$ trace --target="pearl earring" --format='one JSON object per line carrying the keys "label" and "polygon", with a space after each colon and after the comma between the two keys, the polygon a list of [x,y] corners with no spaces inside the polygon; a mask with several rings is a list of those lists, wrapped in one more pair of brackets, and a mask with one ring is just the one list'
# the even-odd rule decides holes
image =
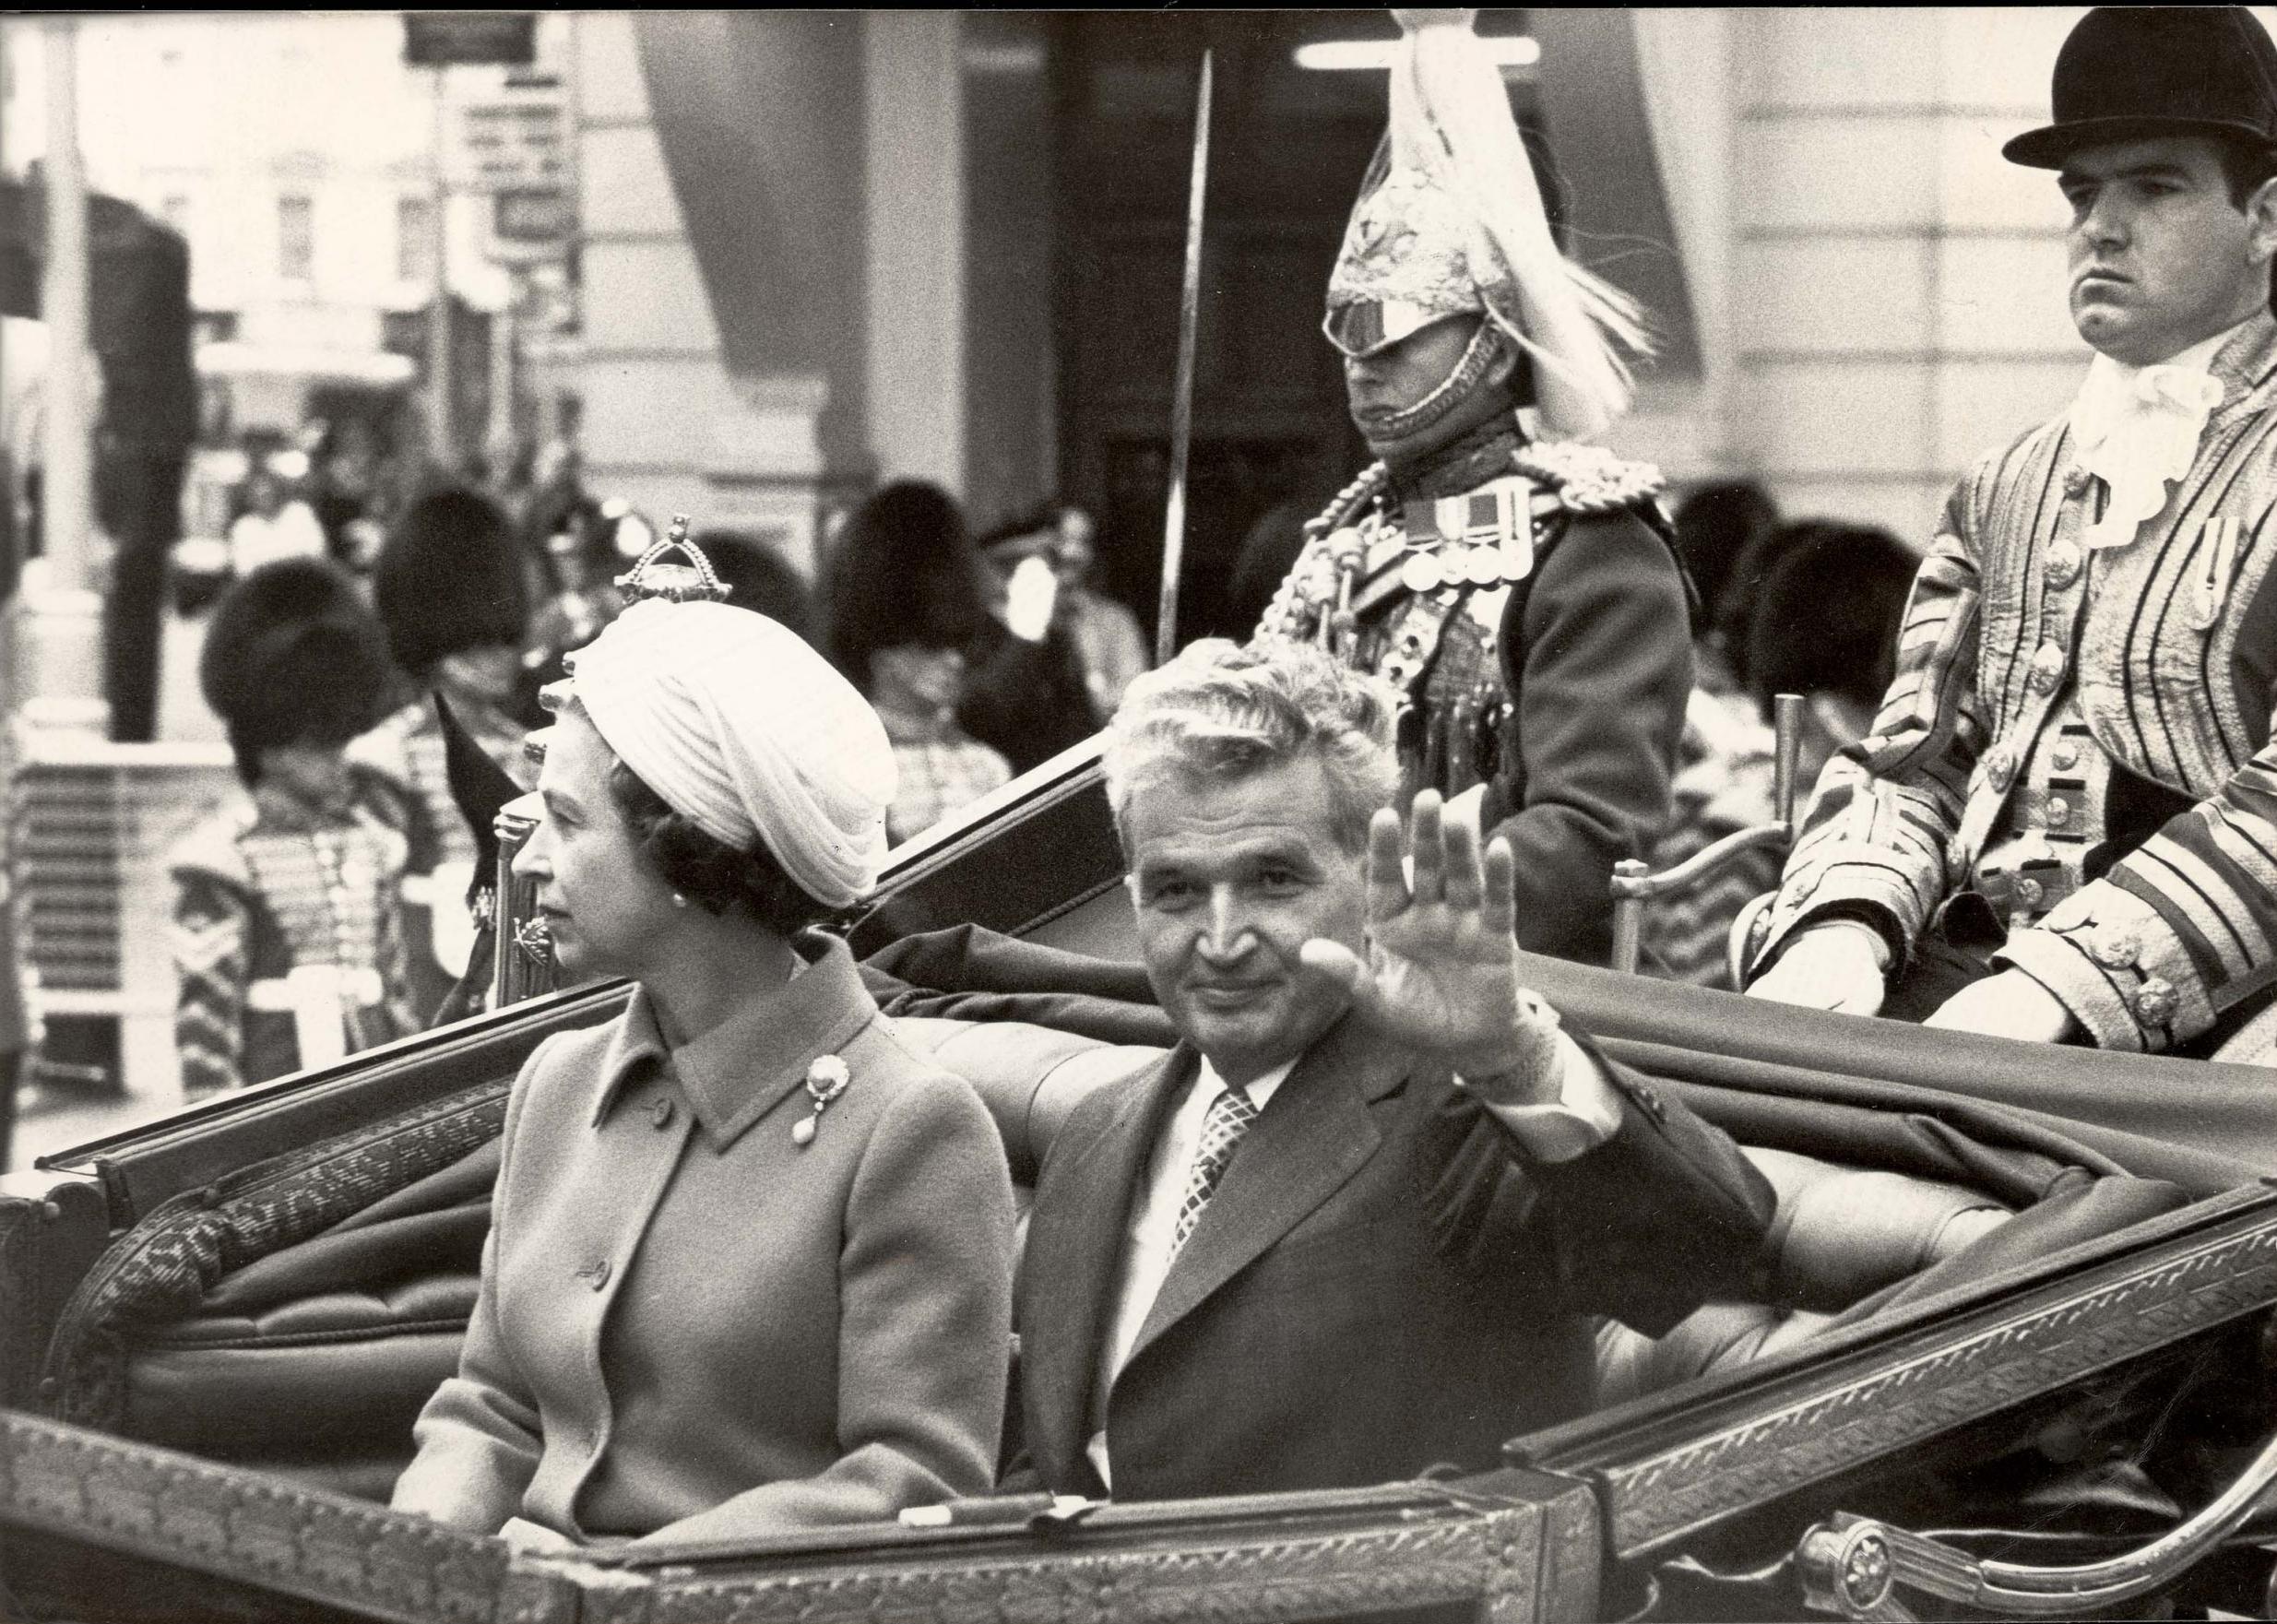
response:
{"label": "pearl earring", "polygon": [[671,898],[674,907],[684,908],[688,906],[688,899],[686,895],[678,892],[673,892]]}

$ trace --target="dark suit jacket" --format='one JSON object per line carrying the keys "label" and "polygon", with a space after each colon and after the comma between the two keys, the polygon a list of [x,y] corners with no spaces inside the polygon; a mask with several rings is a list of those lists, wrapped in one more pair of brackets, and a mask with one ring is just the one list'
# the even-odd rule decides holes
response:
{"label": "dark suit jacket", "polygon": [[1607,1312],[1654,1334],[1751,1270],[1774,1203],[1769,1188],[1726,1137],[1635,1075],[1606,1061],[1623,1115],[1612,1140],[1562,1166],[1534,1166],[1473,1096],[1345,1020],[1315,1045],[1266,1105],[1172,1269],[1104,1407],[1094,1393],[1102,1343],[1110,1333],[1134,1191],[1198,1061],[1185,1043],[1135,1078],[1083,1102],[1053,1141],[1038,1184],[1018,1302],[1027,1469],[1056,1492],[1100,1493],[1084,1445],[1106,1417],[1116,1497],[1135,1500],[1350,1486],[1408,1477],[1439,1462],[1488,1467],[1508,1438],[1583,1412],[1593,1401],[1593,1313]]}

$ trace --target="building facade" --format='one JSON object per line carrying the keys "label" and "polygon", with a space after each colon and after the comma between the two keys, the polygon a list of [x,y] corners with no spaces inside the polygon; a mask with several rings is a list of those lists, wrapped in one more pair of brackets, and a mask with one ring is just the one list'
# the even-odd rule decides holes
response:
{"label": "building facade", "polygon": [[[1255,468],[1293,455],[1308,474],[1358,456],[1342,427],[1334,366],[1312,325],[1344,214],[1382,121],[1382,73],[1305,74],[1287,60],[1305,40],[1390,34],[1383,18],[1329,13],[1143,14],[588,14],[577,18],[587,463],[595,480],[658,511],[683,507],[765,528],[807,561],[831,505],[882,475],[939,478],[983,521],[1062,490],[1106,516],[1109,582],[1141,606],[1151,602],[1193,78],[1204,44],[1216,52],[1218,89],[1196,420],[1195,567],[1221,567],[1263,496]],[[2061,302],[2063,203],[2047,177],[2000,161],[1999,141],[2044,115],[2047,73],[2077,7],[1487,12],[1482,30],[1528,30],[1542,50],[1521,100],[1560,171],[1574,251],[1656,305],[1671,339],[1613,443],[1685,480],[1752,473],[1791,511],[1884,524],[1920,545],[1944,492],[1975,454],[2060,407],[2086,359]]]}

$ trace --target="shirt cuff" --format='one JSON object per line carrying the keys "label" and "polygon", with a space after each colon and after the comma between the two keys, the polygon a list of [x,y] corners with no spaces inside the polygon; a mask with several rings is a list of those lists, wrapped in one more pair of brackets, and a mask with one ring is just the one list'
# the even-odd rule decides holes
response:
{"label": "shirt cuff", "polygon": [[1527,1107],[1481,1103],[1534,1161],[1550,1165],[1570,1161],[1606,1143],[1619,1132],[1621,1117],[1619,1100],[1601,1064],[1561,1029],[1555,1035],[1563,1065],[1559,1100]]}

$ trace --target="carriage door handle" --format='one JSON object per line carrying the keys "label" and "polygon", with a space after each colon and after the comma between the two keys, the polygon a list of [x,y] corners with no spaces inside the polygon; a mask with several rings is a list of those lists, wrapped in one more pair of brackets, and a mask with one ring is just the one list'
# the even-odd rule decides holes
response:
{"label": "carriage door handle", "polygon": [[2024,1618],[2072,1617],[2085,1609],[2110,1606],[2150,1593],[2173,1580],[2227,1537],[2256,1510],[2277,1477],[2277,1438],[2272,1438],[2232,1485],[2205,1508],[2160,1537],[2135,1550],[2099,1562],[2073,1567],[2034,1566],[1977,1558],[1935,1539],[1868,1518],[1841,1512],[1809,1529],[1797,1547],[1796,1560],[1808,1605],[1820,1611],[1856,1620],[1905,1620],[1914,1617],[1892,1594],[1901,1583],[1946,1600]]}

